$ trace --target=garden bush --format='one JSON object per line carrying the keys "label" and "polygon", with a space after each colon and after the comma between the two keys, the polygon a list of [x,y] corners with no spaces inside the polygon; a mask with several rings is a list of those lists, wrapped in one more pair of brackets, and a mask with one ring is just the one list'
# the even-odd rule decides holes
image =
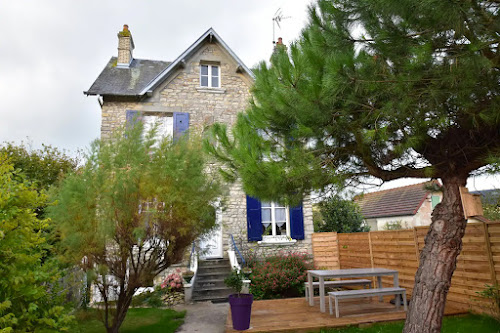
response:
{"label": "garden bush", "polygon": [[267,299],[296,297],[302,296],[304,292],[304,283],[307,278],[307,270],[311,268],[310,259],[307,254],[299,253],[286,253],[282,252],[276,255],[267,257],[261,261],[251,260],[251,265],[252,273],[250,277],[251,280],[250,291],[254,296],[255,299]]}

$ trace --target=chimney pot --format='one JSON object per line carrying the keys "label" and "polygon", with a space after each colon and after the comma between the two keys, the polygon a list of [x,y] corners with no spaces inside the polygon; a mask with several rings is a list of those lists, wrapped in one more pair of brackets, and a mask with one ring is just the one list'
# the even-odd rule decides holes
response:
{"label": "chimney pot", "polygon": [[123,26],[123,31],[128,31],[128,26],[129,25],[125,24]]}
{"label": "chimney pot", "polygon": [[282,45],[283,44],[282,37],[279,37],[278,40],[277,44]]}

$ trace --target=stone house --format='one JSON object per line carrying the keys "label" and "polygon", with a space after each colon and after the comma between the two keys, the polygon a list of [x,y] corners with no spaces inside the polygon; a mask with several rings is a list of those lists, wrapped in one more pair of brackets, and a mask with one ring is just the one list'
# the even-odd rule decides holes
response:
{"label": "stone house", "polygon": [[385,190],[376,192],[368,193],[355,197],[355,201],[360,207],[366,223],[370,226],[371,231],[391,229],[410,228],[418,226],[425,226],[431,224],[431,214],[434,208],[442,200],[442,194],[439,190],[440,184],[437,182],[426,182],[417,184]]}
{"label": "stone house", "polygon": [[[215,122],[226,123],[229,127],[235,123],[237,114],[245,110],[250,97],[249,91],[254,79],[252,71],[245,65],[211,27],[173,61],[159,61],[133,58],[133,52],[135,45],[130,31],[126,25],[118,34],[118,56],[110,59],[95,81],[85,94],[98,97],[102,112],[101,137],[107,139],[115,129],[119,128],[136,117],[145,123],[146,128],[153,122],[160,123],[159,135],[165,135],[176,137],[187,131],[200,131]],[[313,232],[312,207],[309,200],[305,200],[300,207],[285,207],[273,202],[262,202],[245,194],[241,185],[236,183],[230,186],[224,209],[218,209],[218,228],[200,242],[206,258],[218,258],[227,257],[226,252],[233,236],[242,251],[252,249],[266,254],[275,252],[279,249],[312,253],[311,236]]]}

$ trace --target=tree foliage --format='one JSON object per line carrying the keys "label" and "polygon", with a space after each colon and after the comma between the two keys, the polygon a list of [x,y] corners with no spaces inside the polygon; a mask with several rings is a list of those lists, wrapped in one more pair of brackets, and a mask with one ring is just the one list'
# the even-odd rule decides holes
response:
{"label": "tree foliage", "polygon": [[104,306],[102,319],[108,332],[117,332],[125,316],[133,295],[139,287],[149,285],[155,276],[182,259],[186,249],[199,236],[215,225],[213,202],[221,195],[221,189],[214,175],[208,173],[199,140],[184,138],[174,143],[166,139],[160,142],[155,141],[155,128],[142,137],[143,126],[140,122],[123,132],[118,133],[109,141],[95,141],[92,145],[85,165],[77,172],[65,178],[57,195],[58,205],[51,208],[51,215],[60,226],[64,243],[67,247],[67,256],[93,276],[93,285],[100,295]]}
{"label": "tree foliage", "polygon": [[24,176],[14,171],[13,165],[4,153],[0,153],[0,332],[30,332],[42,330],[53,332],[68,331],[72,320],[63,306],[64,294],[59,287],[61,275],[58,269],[58,265],[54,258],[46,258],[46,252],[50,247],[47,243],[44,232],[49,224],[49,219],[39,219],[35,212],[36,208],[46,204],[47,200],[45,194],[40,194],[31,183],[24,179]]}
{"label": "tree foliage", "polygon": [[52,146],[43,144],[41,149],[32,149],[24,143],[17,145],[11,142],[5,142],[0,148],[0,152],[7,154],[16,170],[20,170],[39,190],[46,190],[57,182],[63,175],[76,169],[78,165],[78,159],[69,156],[64,152]]}
{"label": "tree foliage", "polygon": [[365,225],[364,220],[358,205],[352,201],[343,199],[336,196],[331,196],[320,203],[320,210],[323,221],[318,226],[318,232],[335,232],[342,233],[365,232],[370,230],[369,226]]}
{"label": "tree foliage", "polygon": [[433,225],[430,229],[422,255],[405,328],[406,332],[439,331],[447,293],[459,253],[466,223],[461,205],[459,186],[465,186],[468,175],[483,169],[500,156],[500,98],[499,3],[494,1],[320,0],[310,10],[308,23],[298,40],[287,51],[279,51],[272,57],[270,67],[263,62],[256,71],[251,104],[246,113],[239,116],[231,137],[222,125],[214,126],[214,132],[220,144],[208,148],[230,167],[222,171],[229,178],[241,177],[248,194],[270,200],[285,196],[290,201],[295,202],[312,189],[373,177],[386,181],[404,177],[427,178],[442,178],[444,198],[433,212]]}

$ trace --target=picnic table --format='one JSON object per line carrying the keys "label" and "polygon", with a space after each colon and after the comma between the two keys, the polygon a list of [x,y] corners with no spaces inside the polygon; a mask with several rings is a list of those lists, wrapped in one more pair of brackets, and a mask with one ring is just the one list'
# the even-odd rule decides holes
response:
{"label": "picnic table", "polygon": [[[382,288],[382,276],[393,276],[394,286],[399,288],[398,271],[384,268],[356,268],[352,269],[321,270],[308,270],[307,273],[309,293],[309,305],[314,306],[313,278],[317,278],[319,281],[320,307],[320,312],[325,312],[325,279],[332,278],[343,278],[366,277],[372,276],[373,277],[377,277],[377,288]],[[396,296],[396,303],[400,302],[399,296]]]}

